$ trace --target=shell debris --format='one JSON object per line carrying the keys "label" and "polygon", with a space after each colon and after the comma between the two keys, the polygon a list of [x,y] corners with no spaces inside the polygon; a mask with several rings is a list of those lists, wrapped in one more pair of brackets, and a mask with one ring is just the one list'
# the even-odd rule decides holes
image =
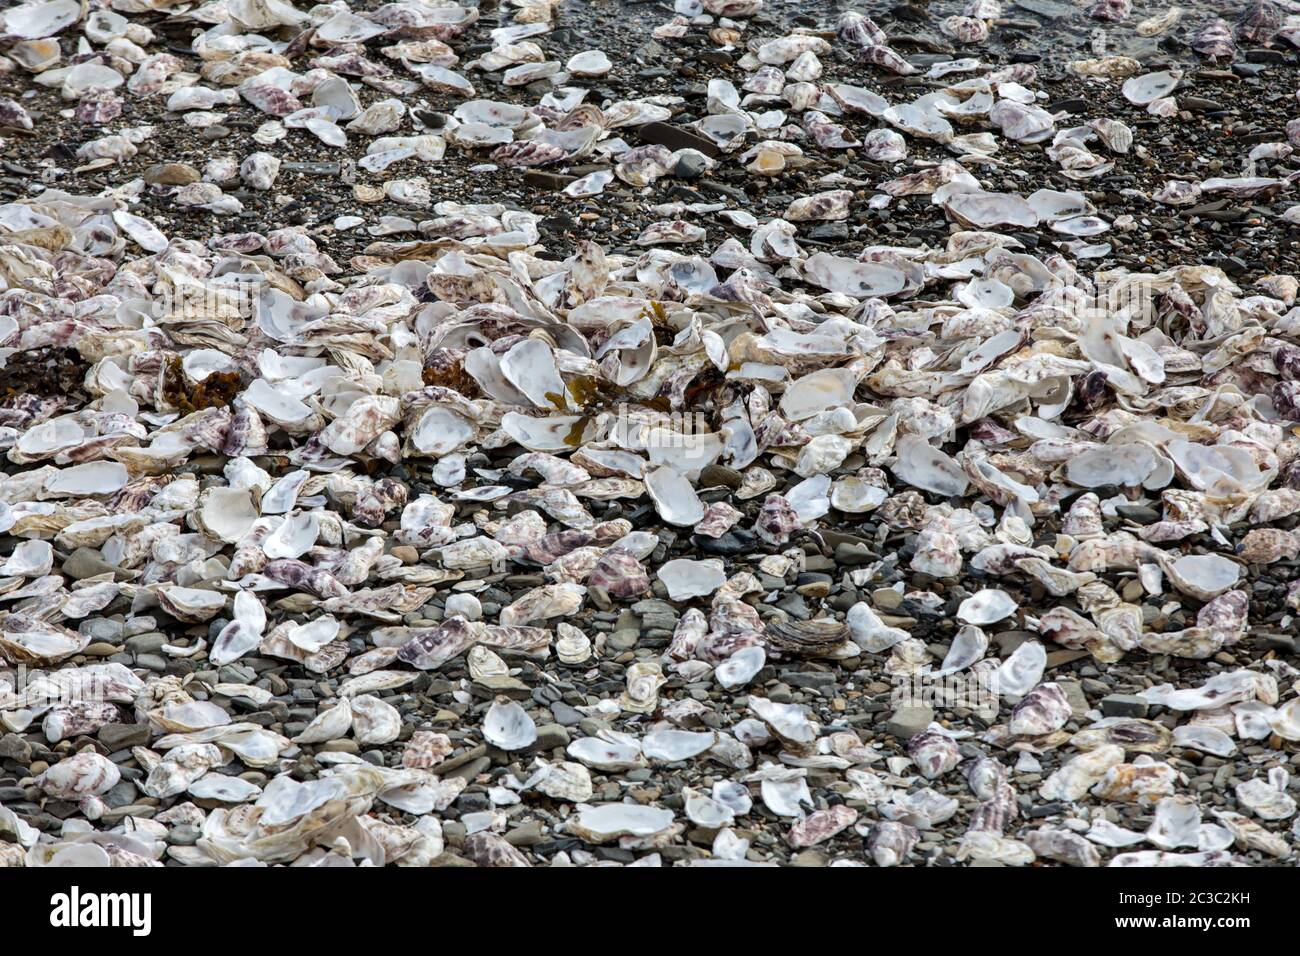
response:
{"label": "shell debris", "polygon": [[766,8],[762,0],[678,0],[673,4],[512,3],[24,0],[0,13],[0,688],[0,865],[13,866],[1121,865],[1293,864],[1300,828],[1290,770],[1300,738],[1294,634],[1300,606],[1300,278],[1291,246],[1299,223],[1298,18],[1271,0],[1222,16],[1191,8],[983,0],[870,15],[823,1]]}

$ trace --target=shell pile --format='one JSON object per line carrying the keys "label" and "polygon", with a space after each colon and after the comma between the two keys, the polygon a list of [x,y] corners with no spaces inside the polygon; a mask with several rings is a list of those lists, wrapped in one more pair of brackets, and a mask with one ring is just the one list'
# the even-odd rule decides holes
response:
{"label": "shell pile", "polygon": [[[1294,614],[1300,606],[1300,343],[1295,68],[1265,74],[1288,89],[1251,107],[1265,65],[1300,44],[1294,5],[1254,2],[1228,19],[1116,4],[937,3],[921,25],[814,2],[793,23],[758,0],[678,0],[584,30],[585,4],[236,0],[26,0],[0,13],[0,726],[0,865],[931,865],[942,863],[1205,866],[1293,861],[1300,833],[1290,771],[1300,760]],[[1027,42],[1044,7],[1098,32],[1087,57],[1054,66],[995,46]],[[1199,156],[1180,130],[1212,115],[1215,158]],[[959,701],[899,696],[921,685],[964,689]]]}

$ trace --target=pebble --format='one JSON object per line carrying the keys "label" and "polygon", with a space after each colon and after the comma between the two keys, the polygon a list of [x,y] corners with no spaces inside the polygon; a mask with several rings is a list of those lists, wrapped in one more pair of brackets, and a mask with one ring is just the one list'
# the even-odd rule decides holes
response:
{"label": "pebble", "polygon": [[936,717],[933,708],[927,705],[909,705],[895,709],[884,727],[884,732],[900,740],[905,741],[925,730]]}
{"label": "pebble", "polygon": [[97,733],[98,739],[110,752],[114,752],[138,746],[147,746],[151,735],[149,724],[124,724],[112,723],[102,726]]}
{"label": "pebble", "polygon": [[31,745],[19,735],[11,733],[7,733],[0,736],[0,759],[7,759],[12,760],[21,765],[26,765],[31,762],[33,750]]}
{"label": "pebble", "polygon": [[1107,717],[1145,718],[1149,711],[1149,703],[1143,698],[1131,695],[1119,694],[1111,694],[1102,698],[1099,705],[1103,715]]}

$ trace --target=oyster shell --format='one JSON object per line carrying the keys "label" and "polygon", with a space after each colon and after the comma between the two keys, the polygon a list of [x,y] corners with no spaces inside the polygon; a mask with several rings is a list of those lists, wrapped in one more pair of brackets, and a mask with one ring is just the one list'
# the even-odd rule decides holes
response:
{"label": "oyster shell", "polygon": [[525,710],[516,702],[504,697],[498,697],[489,708],[483,719],[482,728],[484,739],[498,749],[508,751],[522,750],[531,746],[537,739],[536,726]]}

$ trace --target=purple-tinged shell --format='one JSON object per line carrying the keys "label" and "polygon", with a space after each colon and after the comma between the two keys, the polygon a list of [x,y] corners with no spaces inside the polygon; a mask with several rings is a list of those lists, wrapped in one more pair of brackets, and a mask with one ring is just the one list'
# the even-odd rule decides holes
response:
{"label": "purple-tinged shell", "polygon": [[383,478],[357,493],[353,508],[353,519],[359,526],[369,528],[378,528],[384,521],[388,513],[403,507],[407,502],[409,490],[405,484],[393,478]]}
{"label": "purple-tinged shell", "polygon": [[485,867],[530,867],[531,865],[524,853],[499,836],[485,831],[479,831],[465,838],[464,849],[466,857],[478,866]]}
{"label": "purple-tinged shell", "polygon": [[709,626],[702,611],[697,608],[690,608],[682,614],[677,623],[671,642],[665,652],[665,658],[680,661],[686,661],[695,658],[701,643],[708,632]]}
{"label": "purple-tinged shell", "polygon": [[524,556],[529,560],[545,566],[576,549],[594,543],[595,535],[593,530],[566,529],[561,531],[546,535],[540,539],[527,545],[524,550]]}
{"label": "purple-tinged shell", "polygon": [[643,594],[651,590],[651,582],[647,572],[635,556],[621,551],[611,550],[605,552],[596,563],[587,579],[587,586],[600,586],[612,597],[626,598]]}
{"label": "purple-tinged shell", "polygon": [[927,779],[936,779],[956,767],[961,760],[961,756],[955,741],[945,735],[932,731],[925,731],[910,738],[907,744],[908,755],[912,758],[921,774]]}
{"label": "purple-tinged shell", "polygon": [[909,63],[899,54],[889,47],[882,44],[875,44],[861,47],[857,54],[857,61],[868,64],[898,75],[910,75],[916,73],[917,69]]}
{"label": "purple-tinged shell", "polygon": [[827,809],[815,811],[791,827],[786,841],[796,849],[812,846],[832,838],[858,820],[859,811],[842,804]]}
{"label": "purple-tinged shell", "polygon": [[967,831],[981,831],[1002,833],[1015,818],[1017,811],[1013,790],[1007,785],[1007,790],[1011,791],[1010,799],[992,799],[980,803],[971,814]]}
{"label": "purple-tinged shell", "polygon": [[32,130],[34,126],[33,120],[25,108],[12,99],[0,97],[0,127],[6,127],[27,130]]}
{"label": "purple-tinged shell", "polygon": [[1088,16],[1094,19],[1116,22],[1124,21],[1130,16],[1132,9],[1131,0],[1099,0],[1088,10]]}
{"label": "purple-tinged shell", "polygon": [[1041,683],[1027,693],[1013,708],[1008,727],[1011,734],[1020,737],[1040,737],[1054,732],[1064,726],[1071,716],[1071,707],[1067,697],[1057,683]]}
{"label": "purple-tinged shell", "polygon": [[270,115],[280,117],[286,116],[303,108],[301,101],[291,93],[271,85],[255,85],[249,87],[241,88],[240,93],[254,107]]}
{"label": "purple-tinged shell", "polygon": [[1191,43],[1192,49],[1203,56],[1212,59],[1233,59],[1238,49],[1231,29],[1225,20],[1217,18],[1211,21],[1196,34]]}
{"label": "purple-tinged shell", "polygon": [[866,840],[866,848],[878,866],[887,867],[898,865],[905,862],[919,839],[920,833],[915,827],[896,821],[883,820],[874,823],[868,833]]}
{"label": "purple-tinged shell", "polygon": [[499,147],[491,153],[492,160],[504,166],[523,167],[531,167],[552,164],[562,161],[568,154],[564,149],[550,144],[530,141],[517,141]]}
{"label": "purple-tinged shell", "polygon": [[347,596],[347,589],[330,574],[298,560],[285,558],[270,561],[262,573],[269,578],[297,590],[309,592],[323,599]]}
{"label": "purple-tinged shell", "polygon": [[1300,421],[1300,381],[1280,381],[1274,385],[1271,396],[1274,407],[1278,414],[1287,420],[1293,422]]}
{"label": "purple-tinged shell", "polygon": [[122,722],[121,713],[115,704],[90,701],[78,701],[59,705],[47,712],[42,723],[42,729],[49,743],[53,744],[75,736],[92,734],[109,724]]}
{"label": "purple-tinged shell", "polygon": [[837,34],[840,40],[859,46],[886,45],[888,41],[885,32],[868,17],[854,11],[845,11],[839,18],[837,24]]}
{"label": "purple-tinged shell", "polygon": [[804,128],[822,148],[835,149],[845,149],[859,147],[862,143],[845,127],[831,121],[823,114],[813,109],[804,114]]}
{"label": "purple-tinged shell", "polygon": [[91,91],[79,101],[74,113],[74,118],[78,122],[90,125],[102,125],[118,118],[123,112],[123,99],[112,91]]}
{"label": "purple-tinged shell", "polygon": [[769,494],[765,500],[755,524],[755,531],[762,540],[773,546],[781,546],[787,543],[791,535],[801,524],[795,510],[786,498],[778,494]]}
{"label": "purple-tinged shell", "polygon": [[1280,6],[1272,0],[1255,0],[1237,22],[1236,29],[1236,36],[1243,41],[1256,44],[1267,44],[1283,25],[1283,15]]}
{"label": "purple-tinged shell", "polygon": [[1197,626],[1207,629],[1222,639],[1225,646],[1235,643],[1245,636],[1249,609],[1249,596],[1245,590],[1231,590],[1220,595],[1203,606],[1197,614]]}
{"label": "purple-tinged shell", "polygon": [[252,407],[244,406],[236,411],[232,418],[223,444],[220,451],[230,457],[243,456],[250,457],[265,454],[269,448],[269,434],[259,414]]}
{"label": "purple-tinged shell", "polygon": [[707,506],[704,517],[698,522],[695,528],[696,533],[702,536],[714,539],[719,538],[733,527],[744,514],[727,502],[713,502]]}
{"label": "purple-tinged shell", "polygon": [[409,640],[400,648],[397,656],[399,660],[421,670],[433,670],[466,651],[477,641],[481,629],[462,618],[451,618],[433,627],[413,632]]}

